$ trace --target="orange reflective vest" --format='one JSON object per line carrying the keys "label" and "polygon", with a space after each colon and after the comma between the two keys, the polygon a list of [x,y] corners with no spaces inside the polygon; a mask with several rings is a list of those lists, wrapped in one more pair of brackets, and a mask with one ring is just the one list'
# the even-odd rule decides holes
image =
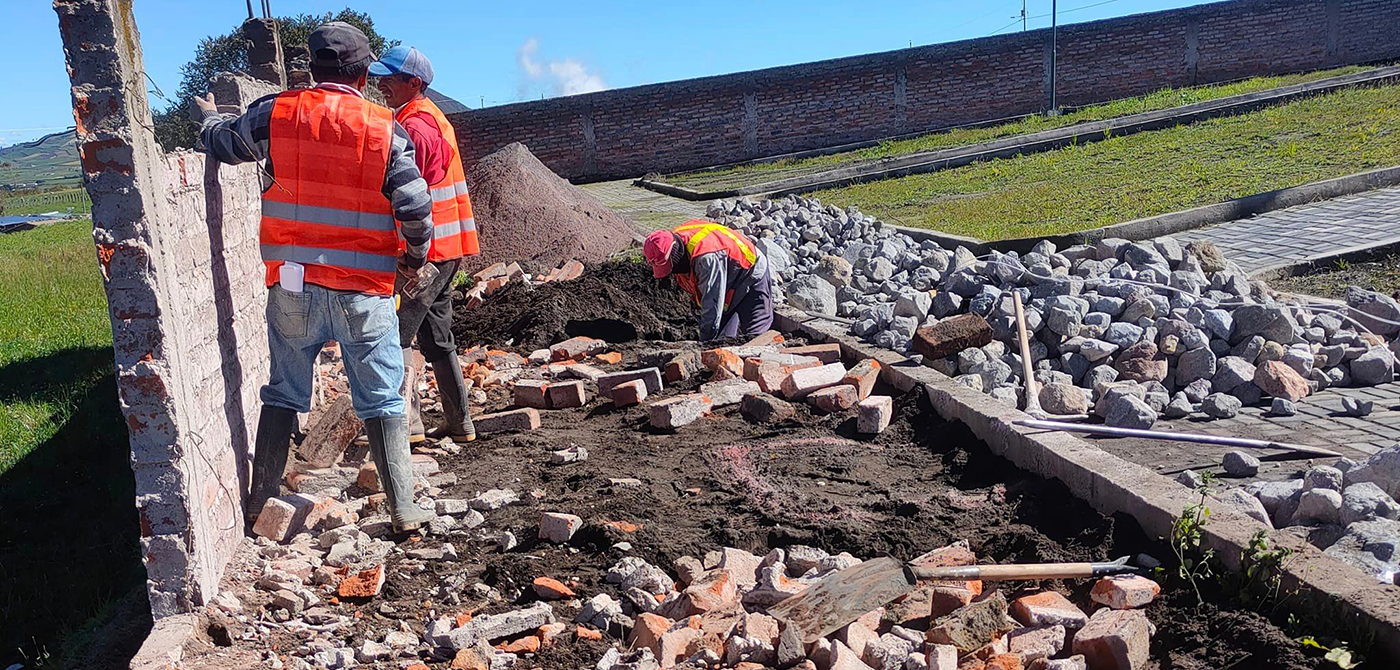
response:
{"label": "orange reflective vest", "polygon": [[[695,219],[672,230],[686,246],[692,265],[692,272],[675,275],[679,285],[693,297],[697,305],[701,304],[702,297],[698,289],[696,276],[693,271],[694,260],[697,256],[723,250],[731,260],[745,269],[751,269],[758,258],[754,243],[741,233],[723,225],[703,220]],[[728,308],[735,292],[730,287],[726,292],[724,306]]]}
{"label": "orange reflective vest", "polygon": [[269,124],[269,152],[274,182],[263,194],[259,242],[269,288],[277,281],[282,262],[296,262],[305,266],[304,281],[331,289],[390,295],[393,291],[400,237],[390,203],[382,192],[393,138],[393,112],[355,95],[322,89],[305,89],[282,92],[274,103]]}
{"label": "orange reflective vest", "polygon": [[434,239],[428,257],[429,261],[444,261],[479,253],[479,242],[470,198],[454,129],[437,106],[425,96],[419,96],[401,107],[396,116],[400,123],[416,113],[427,113],[434,119],[451,153],[443,180],[428,186],[433,200]]}

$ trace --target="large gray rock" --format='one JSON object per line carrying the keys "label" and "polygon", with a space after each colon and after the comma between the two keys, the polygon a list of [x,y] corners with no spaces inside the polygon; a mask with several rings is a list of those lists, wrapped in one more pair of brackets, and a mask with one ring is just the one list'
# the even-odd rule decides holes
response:
{"label": "large gray rock", "polygon": [[1227,419],[1235,417],[1242,407],[1242,401],[1234,396],[1222,393],[1212,393],[1201,402],[1201,410],[1210,417],[1220,419]]}
{"label": "large gray rock", "polygon": [[1348,486],[1342,493],[1341,522],[1346,525],[1373,517],[1392,519],[1400,519],[1400,504],[1373,483],[1365,482]]}
{"label": "large gray rock", "polygon": [[798,309],[816,313],[834,316],[837,311],[836,286],[818,276],[809,274],[801,276],[785,285],[788,304]]}
{"label": "large gray rock", "polygon": [[1249,453],[1237,450],[1232,450],[1223,455],[1221,463],[1223,469],[1228,476],[1235,477],[1251,477],[1257,474],[1260,463],[1259,459]]}
{"label": "large gray rock", "polygon": [[1259,499],[1242,488],[1233,488],[1217,496],[1226,506],[1239,512],[1261,523],[1268,529],[1272,529],[1273,525],[1269,515]]}
{"label": "large gray rock", "polygon": [[1335,467],[1322,465],[1311,467],[1303,476],[1304,490],[1321,489],[1327,489],[1341,491],[1343,484],[1343,473]]}
{"label": "large gray rock", "polygon": [[1043,410],[1052,414],[1084,414],[1088,412],[1089,405],[1088,400],[1083,390],[1070,384],[1064,383],[1051,383],[1043,386],[1040,391],[1039,396],[1040,405]]}
{"label": "large gray rock", "polygon": [[827,255],[818,263],[815,274],[838,288],[844,287],[850,283],[853,272],[852,264],[841,256]]}
{"label": "large gray rock", "polygon": [[1236,343],[1246,340],[1252,336],[1258,335],[1269,341],[1285,343],[1292,343],[1295,338],[1295,325],[1287,309],[1277,305],[1247,304],[1236,308],[1233,314],[1234,326],[1230,342]]}
{"label": "large gray rock", "polygon": [[1400,543],[1400,522],[1387,519],[1372,519],[1352,523],[1348,526],[1344,535],[1323,553],[1348,563],[1384,583],[1394,583],[1400,568],[1400,556],[1396,546]]}
{"label": "large gray rock", "polygon": [[[1181,353],[1178,360],[1176,378],[1178,384],[1186,384],[1199,379],[1212,380],[1217,372],[1217,357],[1209,348],[1204,346]],[[1241,364],[1248,365],[1241,358]]]}
{"label": "large gray rock", "polygon": [[1139,429],[1148,429],[1154,424],[1157,418],[1157,413],[1141,398],[1135,395],[1127,394],[1120,394],[1114,398],[1110,399],[1105,410],[1104,419],[1106,424],[1110,426]]}
{"label": "large gray rock", "polygon": [[1218,360],[1217,370],[1212,380],[1212,389],[1217,392],[1228,393],[1244,383],[1252,382],[1256,372],[1255,366],[1241,358],[1233,356],[1226,356]]}
{"label": "large gray rock", "polygon": [[1250,485],[1247,489],[1260,499],[1261,503],[1270,514],[1274,515],[1290,501],[1296,502],[1303,492],[1303,483],[1301,479],[1280,482],[1258,482]]}
{"label": "large gray rock", "polygon": [[1339,524],[1341,520],[1342,494],[1337,491],[1326,489],[1311,489],[1303,492],[1294,516],[1293,525],[1332,525]]}
{"label": "large gray rock", "polygon": [[1400,304],[1390,297],[1350,285],[1345,293],[1348,306],[1352,308],[1352,316],[1372,332],[1383,337],[1390,337],[1400,332],[1400,325],[1391,322],[1400,322]]}
{"label": "large gray rock", "polygon": [[1350,372],[1353,383],[1359,386],[1373,386],[1388,382],[1393,379],[1393,358],[1389,350],[1384,347],[1377,346],[1371,348],[1350,363]]}
{"label": "large gray rock", "polygon": [[1357,467],[1353,468],[1345,473],[1345,484],[1349,486],[1356,483],[1370,482],[1375,484],[1393,498],[1400,496],[1400,445],[1384,449],[1368,458],[1366,462]]}

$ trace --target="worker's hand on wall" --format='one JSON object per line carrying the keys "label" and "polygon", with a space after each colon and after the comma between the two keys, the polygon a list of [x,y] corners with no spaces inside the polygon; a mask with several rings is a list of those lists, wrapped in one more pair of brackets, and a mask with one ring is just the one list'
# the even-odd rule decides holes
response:
{"label": "worker's hand on wall", "polygon": [[203,120],[209,115],[217,113],[217,107],[212,93],[208,93],[203,96],[195,96],[192,98],[189,110],[190,117],[196,124],[202,124]]}

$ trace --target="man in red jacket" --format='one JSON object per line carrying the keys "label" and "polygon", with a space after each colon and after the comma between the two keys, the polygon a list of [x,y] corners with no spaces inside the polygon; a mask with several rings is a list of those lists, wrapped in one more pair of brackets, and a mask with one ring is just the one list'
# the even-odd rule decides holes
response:
{"label": "man in red jacket", "polygon": [[[452,281],[461,265],[463,256],[479,254],[477,232],[454,129],[440,109],[424,94],[434,75],[429,59],[413,47],[401,46],[386,51],[368,72],[377,78],[375,83],[414,144],[416,165],[429,185],[433,200],[434,241],[427,260],[438,267],[439,275],[415,296],[402,295],[399,311],[400,337],[407,371],[403,391],[409,404],[410,442],[447,436],[460,443],[475,440],[475,431],[469,415],[467,391],[452,331]],[[442,427],[425,433],[419,411],[410,354],[415,335],[424,357],[436,375],[445,421]]]}

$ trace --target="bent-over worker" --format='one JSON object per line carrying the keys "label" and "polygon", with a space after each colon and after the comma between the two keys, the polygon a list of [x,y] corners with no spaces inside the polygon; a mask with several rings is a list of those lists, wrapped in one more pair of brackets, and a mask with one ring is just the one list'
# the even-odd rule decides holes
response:
{"label": "bent-over worker", "polygon": [[316,87],[287,91],[257,100],[240,117],[219,116],[211,97],[194,101],[203,115],[201,142],[212,157],[229,165],[266,160],[259,247],[266,269],[270,380],[261,390],[262,407],[256,434],[251,489],[246,508],[251,518],[261,511],[267,500],[279,493],[298,412],[309,412],[315,359],[327,341],[340,342],[356,415],[365,421],[371,453],[397,530],[414,530],[435,516],[413,503],[414,473],[409,449],[404,400],[399,390],[404,374],[393,295],[399,263],[415,269],[425,263],[433,238],[432,199],[415,163],[410,139],[388,109],[363,98],[371,55],[366,35],[349,24],[334,21],[317,28],[308,39]]}
{"label": "bent-over worker", "polygon": [[740,232],[719,224],[697,219],[672,229],[653,232],[644,241],[644,254],[656,278],[663,278],[674,274],[680,286],[691,295],[700,308],[699,337],[701,341],[740,337],[753,338],[768,330],[773,323],[773,304],[768,261],[754,243]]}
{"label": "bent-over worker", "polygon": [[[434,75],[430,60],[415,48],[400,45],[387,51],[369,67],[379,89],[413,142],[417,166],[428,184],[433,201],[434,241],[427,260],[440,270],[435,280],[420,288],[416,297],[400,294],[399,333],[406,372],[403,392],[408,403],[409,442],[448,437],[457,442],[473,441],[477,435],[469,415],[468,392],[451,327],[453,280],[461,266],[463,257],[479,253],[478,237],[455,132],[441,110],[424,94]],[[409,387],[418,375],[412,368],[412,346],[415,336],[426,363],[432,367],[440,394],[445,424],[425,434],[416,389]]]}

